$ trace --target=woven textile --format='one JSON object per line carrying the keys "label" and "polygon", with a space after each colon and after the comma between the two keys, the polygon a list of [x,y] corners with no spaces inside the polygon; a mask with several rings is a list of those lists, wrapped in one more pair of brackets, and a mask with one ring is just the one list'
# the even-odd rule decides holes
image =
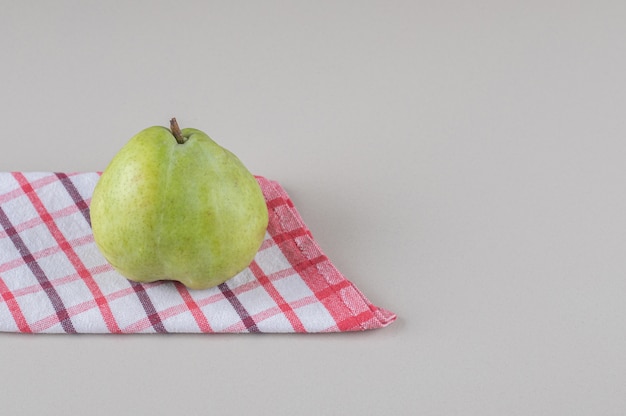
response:
{"label": "woven textile", "polygon": [[333,265],[317,244],[283,188],[278,183],[257,176],[267,202],[270,219],[265,239],[254,260],[248,268],[223,284],[207,290],[189,290],[180,283],[162,281],[145,284],[131,282],[114,271],[97,249],[91,232],[89,212],[90,197],[99,178],[99,173],[0,172],[0,331],[32,333],[172,333],[253,332],[332,332],[355,331],[384,327],[396,319],[393,313],[375,306],[347,279]]}

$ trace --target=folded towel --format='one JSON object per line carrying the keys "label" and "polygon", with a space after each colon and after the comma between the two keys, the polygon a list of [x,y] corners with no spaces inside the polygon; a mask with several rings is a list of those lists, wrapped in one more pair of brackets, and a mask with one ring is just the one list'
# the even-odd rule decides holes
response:
{"label": "folded towel", "polygon": [[338,271],[317,244],[285,191],[278,183],[262,177],[256,177],[266,198],[269,213],[269,225],[264,241],[255,258],[248,268],[219,286],[204,290],[190,290],[178,282],[162,281],[144,284],[132,282],[120,275],[108,264],[95,245],[90,225],[89,202],[100,173],[0,172],[0,331],[31,333],[146,333],[337,332],[367,330],[386,326],[395,320],[395,314],[372,304],[359,290]]}

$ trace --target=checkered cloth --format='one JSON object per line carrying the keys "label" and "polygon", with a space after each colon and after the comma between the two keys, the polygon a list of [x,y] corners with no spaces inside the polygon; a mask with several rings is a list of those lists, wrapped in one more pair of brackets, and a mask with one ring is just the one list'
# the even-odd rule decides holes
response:
{"label": "checkered cloth", "polygon": [[126,279],[113,270],[95,246],[90,226],[89,205],[92,192],[99,178],[99,173],[0,172],[0,331],[31,333],[131,333],[296,332],[332,332],[355,331],[384,327],[396,319],[393,313],[375,306],[349,281],[339,272],[322,252],[287,195],[278,183],[257,176],[266,199],[270,218],[265,240],[251,265],[241,273],[217,287],[205,290],[190,290],[176,282],[135,283]]}

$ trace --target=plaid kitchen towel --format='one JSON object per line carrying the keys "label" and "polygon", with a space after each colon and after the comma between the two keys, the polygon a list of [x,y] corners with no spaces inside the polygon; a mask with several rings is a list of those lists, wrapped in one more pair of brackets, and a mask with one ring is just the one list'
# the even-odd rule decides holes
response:
{"label": "plaid kitchen towel", "polygon": [[367,330],[386,326],[396,319],[393,313],[375,306],[349,281],[338,271],[320,249],[283,188],[277,183],[261,177],[256,177],[266,198],[270,219],[265,239],[254,260],[248,268],[223,284],[207,290],[189,290],[180,283],[162,281],[145,284],[131,282],[114,271],[95,246],[90,225],[89,202],[100,173],[0,172],[0,331],[31,333],[109,333],[318,332],[337,332]]}

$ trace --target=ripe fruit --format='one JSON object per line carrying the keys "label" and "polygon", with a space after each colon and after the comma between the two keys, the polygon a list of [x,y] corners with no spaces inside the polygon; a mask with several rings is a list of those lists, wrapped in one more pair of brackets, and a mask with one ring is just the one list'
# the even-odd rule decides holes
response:
{"label": "ripe fruit", "polygon": [[95,242],[106,259],[121,274],[132,281],[149,282],[160,280],[176,280],[193,289],[201,289],[215,286],[229,279],[244,269],[251,263],[263,240],[268,222],[268,214],[265,200],[257,181],[236,156],[216,143],[202,131],[189,128],[180,130],[174,118],[169,129],[158,126],[147,128],[136,135],[120,150],[103,173],[94,191],[91,203],[91,220]]}

